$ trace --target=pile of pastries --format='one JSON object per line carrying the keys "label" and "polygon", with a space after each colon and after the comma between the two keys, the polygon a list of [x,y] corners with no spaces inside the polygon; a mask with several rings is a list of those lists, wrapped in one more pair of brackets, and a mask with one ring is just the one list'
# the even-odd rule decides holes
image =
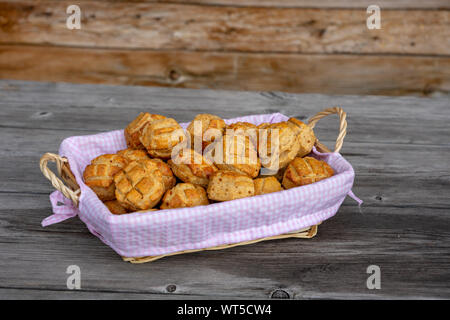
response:
{"label": "pile of pastries", "polygon": [[84,171],[83,178],[86,185],[90,187],[113,214],[122,214],[139,211],[191,207],[275,192],[316,182],[334,175],[333,170],[327,163],[308,156],[316,140],[313,130],[302,122],[294,118],[278,123],[263,123],[257,126],[246,122],[239,122],[228,125],[220,117],[209,114],[198,114],[184,131],[175,119],[148,113],[142,113],[125,128],[124,133],[128,148],[113,154],[105,154],[94,158]]}

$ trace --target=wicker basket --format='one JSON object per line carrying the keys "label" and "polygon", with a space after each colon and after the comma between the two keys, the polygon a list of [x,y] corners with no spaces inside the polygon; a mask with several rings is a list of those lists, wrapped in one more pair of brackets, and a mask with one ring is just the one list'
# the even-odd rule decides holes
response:
{"label": "wicker basket", "polygon": [[[40,160],[40,168],[44,176],[51,181],[54,188],[60,191],[63,195],[69,199],[77,206],[79,202],[80,190],[78,185],[68,163],[67,159],[56,154],[50,153],[45,153]],[[318,224],[308,228],[292,232],[274,236],[262,238],[254,240],[228,244],[200,249],[188,250],[155,256],[137,257],[122,257],[123,260],[133,263],[142,263],[154,261],[164,257],[181,254],[206,250],[218,250],[230,248],[237,246],[246,245],[268,240],[284,239],[289,238],[312,238],[317,234]],[[328,115],[334,114],[338,114],[340,122],[340,127],[338,136],[336,142],[334,152],[339,152],[342,147],[347,127],[346,114],[341,107],[330,108],[318,113],[309,120],[308,124],[312,129],[316,125],[317,121]],[[322,144],[316,138],[315,147],[320,152],[331,152],[327,147]],[[55,162],[60,179],[47,167],[48,161]]]}

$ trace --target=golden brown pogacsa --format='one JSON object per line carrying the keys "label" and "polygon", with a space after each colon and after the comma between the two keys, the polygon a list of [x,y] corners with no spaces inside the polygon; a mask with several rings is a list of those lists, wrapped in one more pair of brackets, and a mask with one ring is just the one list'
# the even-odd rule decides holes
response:
{"label": "golden brown pogacsa", "polygon": [[252,178],[257,177],[261,167],[261,163],[258,157],[256,148],[253,144],[248,136],[239,134],[229,135],[226,133],[221,141],[223,148],[221,149],[216,149],[214,155],[214,162],[217,167],[222,170],[230,170],[241,174],[245,174]]}
{"label": "golden brown pogacsa", "polygon": [[129,210],[132,211],[146,210],[154,207],[159,201],[164,193],[165,190],[162,175],[156,163],[150,160],[143,160],[139,161],[131,161],[124,169],[114,176],[114,181],[116,188],[115,192],[116,197],[120,204]]}
{"label": "golden brown pogacsa", "polygon": [[211,176],[207,191],[209,199],[219,201],[225,201],[248,197],[255,195],[255,190],[253,180],[249,176],[232,171],[226,170],[219,170]]}
{"label": "golden brown pogacsa", "polygon": [[198,185],[205,187],[208,185],[210,176],[219,169],[210,161],[204,157],[200,154],[191,149],[187,148],[179,151],[179,152],[175,158],[168,161],[168,165],[169,165],[173,172],[181,181]]}
{"label": "golden brown pogacsa", "polygon": [[162,175],[163,179],[164,186],[166,191],[170,189],[175,186],[176,183],[176,179],[169,165],[160,159],[154,158],[156,159],[150,159],[150,161],[152,161],[156,164]]}
{"label": "golden brown pogacsa", "polygon": [[275,192],[282,191],[283,189],[280,183],[274,176],[269,176],[271,177],[264,177],[258,178],[254,180],[255,191],[255,195],[260,195]]}
{"label": "golden brown pogacsa", "polygon": [[124,149],[117,152],[117,155],[121,156],[127,160],[127,162],[143,160],[147,160],[150,159],[150,158],[145,150],[140,149],[136,149],[126,148],[128,149]]}
{"label": "golden brown pogacsa", "polygon": [[188,207],[192,207],[201,205],[205,205],[210,204],[205,190],[203,187],[189,183],[179,183],[174,187],[166,192],[162,200],[161,209],[168,209]]}
{"label": "golden brown pogacsa", "polygon": [[83,179],[86,185],[90,187],[102,201],[111,200],[115,199],[115,187],[113,180],[114,175],[123,169],[127,162],[123,157],[113,154],[105,154],[97,157],[92,160],[90,165],[86,166],[83,175]]}
{"label": "golden brown pogacsa", "polygon": [[142,143],[152,157],[164,159],[168,159],[171,157],[172,149],[177,145],[181,143],[186,139],[184,131],[175,119],[169,118],[153,121],[145,126],[140,137]]}
{"label": "golden brown pogacsa", "polygon": [[297,142],[300,147],[296,157],[304,157],[310,153],[315,143],[316,139],[312,128],[301,121],[295,118],[290,118],[287,123],[292,123],[297,134]]}
{"label": "golden brown pogacsa", "polygon": [[155,114],[151,114],[146,112],[142,112],[125,128],[124,133],[128,148],[139,149],[145,149],[140,140],[140,138],[143,128],[149,123],[155,120],[167,118],[164,116]]}
{"label": "golden brown pogacsa", "polygon": [[129,211],[125,208],[116,200],[110,200],[104,202],[105,206],[109,209],[112,214],[119,215],[128,213]]}
{"label": "golden brown pogacsa", "polygon": [[297,157],[288,165],[284,174],[282,184],[284,188],[289,189],[294,187],[301,186],[317,182],[326,178],[333,176],[334,172],[332,168],[324,161],[318,160],[314,158],[310,157],[305,157],[303,158]]}
{"label": "golden brown pogacsa", "polygon": [[258,130],[257,126],[251,123],[247,122],[237,122],[229,125],[227,127],[225,131],[225,134],[227,134],[227,131],[232,130],[233,134],[237,134],[244,135],[248,136],[255,147],[256,148],[257,148],[258,134]]}
{"label": "golden brown pogacsa", "polygon": [[266,168],[273,170],[281,169],[287,166],[289,162],[293,160],[298,153],[300,146],[297,140],[297,134],[293,124],[289,124],[286,122],[281,122],[277,123],[274,123],[267,126],[259,131],[259,137],[258,152],[262,165]]}
{"label": "golden brown pogacsa", "polygon": [[125,158],[128,162],[144,160],[150,160],[155,162],[162,174],[165,187],[165,191],[171,188],[176,185],[176,179],[173,174],[169,166],[165,162],[160,159],[156,158],[152,159],[150,158],[145,150],[131,149],[125,149],[118,152],[117,154]]}
{"label": "golden brown pogacsa", "polygon": [[[220,139],[224,132],[226,125],[224,120],[219,117],[215,115],[209,114],[198,114],[189,125],[187,128],[187,132],[190,134],[191,142],[191,147],[194,148],[194,142],[196,138],[199,142],[203,151],[206,147],[217,139]],[[195,150],[198,152],[201,150]]]}

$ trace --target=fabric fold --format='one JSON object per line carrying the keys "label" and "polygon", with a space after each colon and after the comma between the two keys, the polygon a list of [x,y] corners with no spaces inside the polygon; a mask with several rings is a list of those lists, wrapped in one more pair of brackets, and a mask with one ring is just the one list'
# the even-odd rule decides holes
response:
{"label": "fabric fold", "polygon": [[66,198],[60,191],[54,191],[50,196],[50,200],[52,205],[53,215],[46,218],[41,223],[43,227],[58,223],[73,217],[78,216],[79,212],[78,208],[76,208],[71,200]]}

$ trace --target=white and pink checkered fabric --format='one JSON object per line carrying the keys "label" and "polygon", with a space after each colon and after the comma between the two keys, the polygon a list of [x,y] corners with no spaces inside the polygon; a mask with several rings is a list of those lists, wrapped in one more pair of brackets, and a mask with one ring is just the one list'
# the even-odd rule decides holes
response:
{"label": "white and pink checkered fabric", "polygon": [[[85,223],[90,231],[122,256],[129,257],[152,256],[185,250],[197,249],[251,240],[285,233],[312,226],[333,216],[347,195],[352,195],[351,190],[354,179],[353,167],[338,153],[322,154],[313,149],[312,156],[327,161],[337,173],[332,177],[316,183],[279,192],[197,207],[156,211],[113,216],[92,190],[83,183],[82,176],[84,169],[94,157],[107,153],[114,153],[126,147],[122,129],[110,132],[94,135],[70,137],[64,140],[60,147],[59,154],[68,158],[72,170],[81,189],[79,208],[75,208],[57,191],[51,195],[54,214],[43,221],[44,226],[59,222],[76,215]],[[278,122],[287,120],[287,117],[279,113],[259,115],[230,119],[226,123],[245,121],[257,124],[264,122]],[[188,125],[182,124],[184,128]]]}

